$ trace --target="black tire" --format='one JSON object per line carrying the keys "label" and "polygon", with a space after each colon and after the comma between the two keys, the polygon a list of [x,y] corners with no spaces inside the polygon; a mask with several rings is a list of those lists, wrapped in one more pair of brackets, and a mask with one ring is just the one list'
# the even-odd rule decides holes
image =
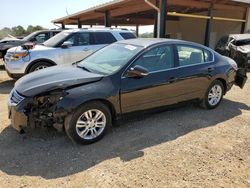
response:
{"label": "black tire", "polygon": [[32,65],[28,72],[30,73],[38,70],[35,70],[39,68],[39,67],[43,67],[46,68],[52,66],[50,63],[46,62],[36,62],[36,63]]}
{"label": "black tire", "polygon": [[[217,107],[218,107],[221,102],[223,98],[224,92],[225,94],[225,89],[221,81],[217,80],[216,80],[212,82],[208,88],[203,99],[201,103],[201,107],[205,108],[206,109],[213,109]],[[221,88],[221,91],[222,93],[220,99],[213,105],[210,104],[209,99],[209,94],[213,87],[215,87],[216,86]]]}
{"label": "black tire", "polygon": [[[97,101],[93,101],[85,104],[79,108],[71,115],[67,117],[68,119],[65,124],[65,131],[70,139],[75,142],[79,144],[90,144],[95,142],[99,140],[104,136],[107,131],[107,130],[110,126],[111,128],[112,120],[111,114],[109,109],[106,105],[102,103]],[[90,139],[86,139],[80,136],[77,131],[79,129],[76,125],[78,120],[81,118],[84,113],[90,110],[95,110],[93,109],[101,111],[105,116],[106,120],[106,124],[104,128],[97,137]],[[87,130],[88,134],[85,136],[91,136],[91,131],[86,129],[88,127],[84,127],[82,131],[85,132],[83,131]]]}
{"label": "black tire", "polygon": [[0,58],[4,59],[2,60],[5,61],[4,56],[6,55],[7,51],[8,50],[4,50],[0,52]]}

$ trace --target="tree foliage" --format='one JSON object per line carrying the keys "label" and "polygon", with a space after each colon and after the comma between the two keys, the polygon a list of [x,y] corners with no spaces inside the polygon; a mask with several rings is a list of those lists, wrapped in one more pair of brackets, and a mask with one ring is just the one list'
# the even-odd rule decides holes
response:
{"label": "tree foliage", "polygon": [[145,32],[147,33],[140,34],[139,37],[142,38],[153,38],[153,33]]}
{"label": "tree foliage", "polygon": [[0,30],[0,39],[1,39],[8,36],[8,34],[16,37],[23,37],[31,33],[39,30],[43,30],[44,29],[43,27],[38,25],[36,26],[29,25],[26,30],[22,26],[18,25],[20,26],[16,26],[11,28],[6,27]]}

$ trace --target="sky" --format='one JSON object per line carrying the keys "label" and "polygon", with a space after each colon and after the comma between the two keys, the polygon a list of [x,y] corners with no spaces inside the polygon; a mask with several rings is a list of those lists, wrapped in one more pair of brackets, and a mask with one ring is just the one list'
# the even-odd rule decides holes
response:
{"label": "sky", "polygon": [[26,27],[29,25],[40,25],[47,28],[55,28],[55,25],[50,22],[53,20],[62,17],[67,16],[66,9],[69,14],[72,14],[79,11],[110,1],[111,0],[21,0],[23,1],[17,0],[1,0],[0,23],[0,28],[7,27],[11,27],[19,25]]}
{"label": "sky", "polygon": [[[103,3],[109,2],[111,0],[21,0],[23,1],[17,0],[1,0],[0,23],[0,29],[7,27],[11,27],[20,25],[25,28],[29,25],[40,25],[46,28],[50,29],[57,28],[54,24],[51,23],[52,20],[62,17],[67,16],[67,11],[69,15],[72,14]],[[144,27],[139,33],[145,32],[149,32],[151,27]]]}

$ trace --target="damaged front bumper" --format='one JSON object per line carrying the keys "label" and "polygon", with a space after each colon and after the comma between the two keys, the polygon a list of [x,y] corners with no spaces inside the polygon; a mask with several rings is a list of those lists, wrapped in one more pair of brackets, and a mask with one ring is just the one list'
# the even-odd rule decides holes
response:
{"label": "damaged front bumper", "polygon": [[23,128],[27,126],[32,128],[39,127],[50,127],[52,126],[58,130],[63,128],[64,119],[68,112],[57,106],[59,101],[63,98],[64,94],[63,92],[59,92],[55,91],[43,96],[27,97],[20,94],[14,88],[10,94],[8,105],[9,113],[9,118],[11,122],[12,127],[21,133],[24,132]]}
{"label": "damaged front bumper", "polygon": [[15,106],[10,103],[8,104],[9,116],[10,121],[11,119],[11,124],[13,128],[17,130],[19,132],[23,131],[22,130],[22,127],[27,126],[28,122],[28,120],[27,116],[23,113],[18,111],[16,106]]}

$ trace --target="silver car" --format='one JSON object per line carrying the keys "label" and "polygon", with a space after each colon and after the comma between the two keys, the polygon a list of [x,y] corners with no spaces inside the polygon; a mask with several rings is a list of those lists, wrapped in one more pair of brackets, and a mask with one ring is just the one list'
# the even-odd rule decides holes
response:
{"label": "silver car", "polygon": [[131,31],[119,29],[108,29],[80,29],[66,30],[56,35],[42,44],[33,46],[32,44],[27,44],[17,47],[12,48],[8,50],[5,56],[5,68],[9,76],[13,78],[18,78],[26,74],[51,66],[56,65],[71,64],[78,61],[82,60],[82,59],[108,44],[121,40],[135,38],[135,35]]}

